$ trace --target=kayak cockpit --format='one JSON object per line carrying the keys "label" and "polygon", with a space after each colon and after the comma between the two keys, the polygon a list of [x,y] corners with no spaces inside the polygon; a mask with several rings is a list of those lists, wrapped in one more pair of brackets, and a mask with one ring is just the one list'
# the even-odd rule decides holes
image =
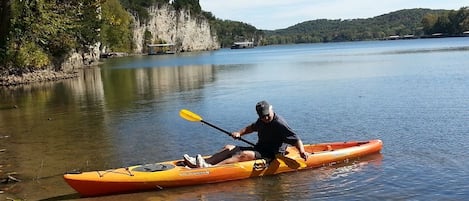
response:
{"label": "kayak cockpit", "polygon": [[176,166],[175,165],[169,164],[156,163],[154,164],[147,164],[139,166],[136,167],[132,169],[132,171],[143,172],[152,172],[163,171],[167,170],[172,169]]}

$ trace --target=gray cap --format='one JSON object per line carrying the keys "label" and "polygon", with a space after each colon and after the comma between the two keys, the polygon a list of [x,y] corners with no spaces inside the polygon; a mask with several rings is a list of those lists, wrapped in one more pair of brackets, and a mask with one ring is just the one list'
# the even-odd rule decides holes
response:
{"label": "gray cap", "polygon": [[261,101],[256,104],[256,108],[257,114],[261,117],[262,117],[269,114],[271,107],[272,109],[272,105],[270,105],[267,101],[263,100],[264,101]]}

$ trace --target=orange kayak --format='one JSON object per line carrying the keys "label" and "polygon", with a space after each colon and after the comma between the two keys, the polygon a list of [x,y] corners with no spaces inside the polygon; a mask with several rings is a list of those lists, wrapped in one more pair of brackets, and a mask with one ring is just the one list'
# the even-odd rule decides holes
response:
{"label": "orange kayak", "polygon": [[262,159],[209,167],[205,168],[190,168],[184,165],[183,160],[168,161],[100,171],[95,171],[75,173],[66,173],[64,176],[65,181],[82,196],[95,196],[163,189],[173,187],[212,183],[243,179],[253,177],[276,174],[320,167],[344,162],[353,159],[380,152],[382,148],[382,140],[370,140],[368,141],[334,142],[330,143],[310,144],[304,145],[306,151],[311,154],[307,161],[303,160],[300,156],[295,147],[288,147],[286,156],[279,156],[274,160],[269,163]]}

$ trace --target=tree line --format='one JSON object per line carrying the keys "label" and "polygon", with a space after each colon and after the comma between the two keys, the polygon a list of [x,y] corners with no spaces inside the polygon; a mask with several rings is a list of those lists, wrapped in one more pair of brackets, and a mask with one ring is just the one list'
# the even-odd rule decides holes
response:
{"label": "tree line", "polygon": [[132,39],[132,13],[145,22],[149,16],[146,7],[153,6],[168,5],[178,9],[187,9],[203,17],[198,0],[173,0],[170,5],[168,0],[45,0],[2,0],[0,4],[0,75],[21,74],[41,69],[61,70],[61,64],[74,52],[89,53],[90,47],[100,42],[104,46],[113,51],[132,52],[134,45]]}
{"label": "tree line", "polygon": [[424,16],[422,20],[423,29],[427,34],[438,33],[443,34],[449,36],[458,36],[467,31],[469,31],[469,7],[463,7],[456,11],[454,10],[446,11],[439,14],[429,13]]}
{"label": "tree line", "polygon": [[248,41],[257,42],[261,40],[263,35],[263,31],[259,30],[255,27],[249,24],[237,21],[219,19],[214,16],[209,12],[203,12],[203,15],[209,20],[211,29],[218,37],[218,41],[222,48],[230,47],[234,42],[241,42]]}
{"label": "tree line", "polygon": [[337,20],[323,19],[313,20],[300,23],[284,29],[274,30],[260,30],[251,25],[241,22],[217,19],[209,11],[203,14],[209,19],[222,47],[229,47],[233,42],[240,41],[253,41],[258,45],[286,44],[328,42],[355,41],[390,39],[390,36],[398,36],[402,37],[407,36],[415,38],[422,37],[430,37],[434,34],[445,36],[463,36],[465,31],[469,31],[469,11],[468,7],[463,7],[458,10],[407,9],[397,11],[366,19],[335,19]]}
{"label": "tree line", "polygon": [[469,11],[467,7],[463,7],[457,11],[421,9],[406,9],[366,19],[335,20],[323,19],[308,21],[283,29],[271,31],[265,31],[265,39],[261,42],[265,45],[274,44],[305,43],[351,41],[388,39],[391,36],[401,36],[424,37],[437,33],[448,36],[458,36],[463,35],[463,32],[469,30]]}

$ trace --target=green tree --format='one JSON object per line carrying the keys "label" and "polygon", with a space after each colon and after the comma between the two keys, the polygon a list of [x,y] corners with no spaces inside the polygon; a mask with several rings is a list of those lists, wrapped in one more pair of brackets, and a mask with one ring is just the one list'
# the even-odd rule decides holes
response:
{"label": "green tree", "polygon": [[101,0],[81,0],[78,4],[74,5],[77,12],[74,24],[73,29],[76,35],[75,36],[77,44],[77,48],[79,52],[85,53],[89,53],[90,46],[94,45],[99,42],[100,29],[102,25],[101,14]]}
{"label": "green tree", "polygon": [[459,23],[461,27],[462,32],[469,31],[469,7],[462,7],[460,11],[462,16],[464,16],[460,22]]}
{"label": "green tree", "polygon": [[199,3],[199,0],[174,0],[172,4],[175,9],[177,10],[186,9],[190,11],[194,14],[200,14],[202,11],[201,7]]}
{"label": "green tree", "polygon": [[469,9],[468,7],[464,7],[456,11],[451,11],[448,15],[449,20],[451,23],[450,27],[449,28],[449,33],[453,35],[459,35],[463,33],[465,31],[469,30],[468,24],[469,18]]}
{"label": "green tree", "polygon": [[210,22],[211,26],[216,32],[222,47],[230,47],[234,42],[241,41],[259,41],[262,36],[263,32],[258,30],[254,26],[244,23],[235,21],[227,20],[212,19]]}
{"label": "green tree", "polygon": [[450,21],[447,14],[443,15],[440,15],[437,19],[437,21],[433,29],[437,33],[448,33],[448,30],[450,26]]}
{"label": "green tree", "polygon": [[437,22],[438,18],[438,15],[436,14],[431,13],[427,14],[423,17],[422,22],[423,28],[425,33],[434,33],[434,27]]}
{"label": "green tree", "polygon": [[10,27],[11,9],[11,1],[9,0],[2,0],[0,3],[0,28],[1,26],[0,33],[0,64],[5,63],[5,59],[7,47],[6,48],[7,42],[7,38]]}
{"label": "green tree", "polygon": [[9,44],[7,54],[8,59],[7,63],[11,64],[11,67],[27,70],[38,68],[44,68],[51,64],[51,61],[48,57],[46,51],[41,47],[46,47],[49,42],[49,36],[57,34],[57,30],[55,26],[59,24],[61,19],[54,13],[47,11],[53,7],[53,5],[40,0],[27,0],[23,1],[13,1],[12,6],[11,24]]}
{"label": "green tree", "polygon": [[143,24],[147,22],[150,16],[149,15],[147,8],[152,7],[150,6],[155,6],[159,7],[161,5],[169,5],[170,0],[120,0],[120,2],[124,8],[125,8],[130,11],[139,18],[141,24],[142,23]]}
{"label": "green tree", "polygon": [[110,48],[113,51],[130,52],[132,49],[132,41],[131,24],[132,22],[131,17],[127,11],[122,7],[118,0],[108,0],[102,4],[102,19],[101,36],[101,40],[103,45]]}
{"label": "green tree", "polygon": [[147,44],[152,44],[152,39],[153,37],[151,32],[147,29],[146,29],[144,33],[144,38],[142,46],[143,46],[143,50],[141,51],[146,52],[148,52],[149,48],[148,50]]}
{"label": "green tree", "polygon": [[65,1],[57,0],[53,1],[49,0],[22,0],[20,1],[10,1],[9,26],[5,26],[6,38],[2,34],[4,43],[5,51],[2,64],[5,69],[9,69],[18,74],[25,72],[49,68],[55,70],[61,70],[61,65],[73,50],[82,51],[87,51],[90,45],[96,44],[100,25],[99,12],[100,0],[75,0]]}
{"label": "green tree", "polygon": [[431,15],[426,15],[422,21],[424,32],[427,34],[438,33],[442,33],[448,35],[462,35],[464,31],[469,30],[469,11],[468,7],[461,7],[458,11],[454,11],[454,10],[437,14]]}

